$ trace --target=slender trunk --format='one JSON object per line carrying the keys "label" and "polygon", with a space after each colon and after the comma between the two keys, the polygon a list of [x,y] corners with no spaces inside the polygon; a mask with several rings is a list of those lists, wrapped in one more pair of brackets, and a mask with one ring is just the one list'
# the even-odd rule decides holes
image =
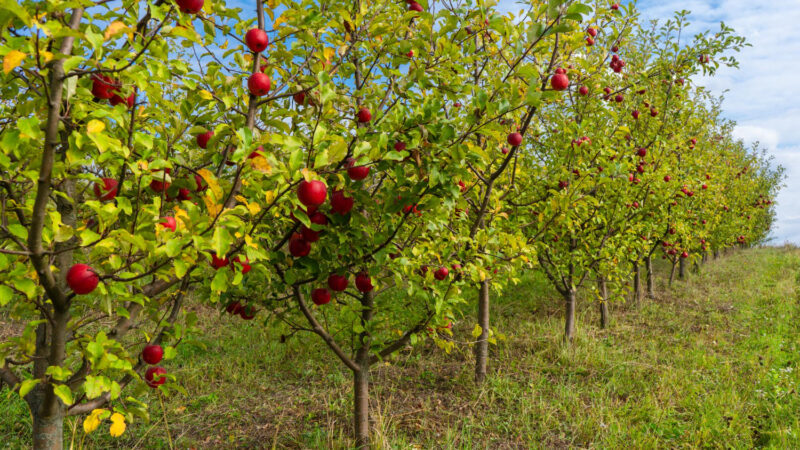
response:
{"label": "slender trunk", "polygon": [[720,255],[720,254],[719,250],[714,250],[713,255],[713,259],[715,260],[719,259]]}
{"label": "slender trunk", "polygon": [[365,331],[360,334],[358,340],[359,344],[355,356],[355,360],[358,370],[354,370],[354,431],[357,449],[365,449],[369,447],[370,434],[369,419],[369,377],[371,337],[366,329],[374,313],[374,291],[364,293],[361,299],[362,308],[361,317],[361,324]]}
{"label": "slender trunk", "polygon": [[633,264],[634,279],[634,283],[633,281],[634,287],[633,297],[634,302],[637,306],[640,304],[641,294],[641,278],[639,262],[638,261]]}
{"label": "slender trunk", "polygon": [[479,384],[485,380],[487,370],[490,318],[489,280],[484,280],[480,285],[478,304],[478,324],[481,328],[481,333],[475,346],[475,356],[476,360],[475,373],[475,381]]}
{"label": "slender trunk", "polygon": [[369,444],[369,366],[367,361],[367,366],[362,366],[360,370],[354,372],[354,432],[356,440],[356,445],[358,449],[368,448]]}
{"label": "slender trunk", "polygon": [[564,343],[571,344],[574,338],[575,328],[576,292],[572,288],[564,293],[565,305],[565,330]]}
{"label": "slender trunk", "polygon": [[609,319],[608,300],[607,284],[605,278],[601,277],[598,280],[598,286],[600,293],[600,325],[602,329],[607,328]]}
{"label": "slender trunk", "polygon": [[686,276],[686,263],[685,258],[680,257],[682,258],[679,258],[679,279],[681,280],[685,280]]}
{"label": "slender trunk", "polygon": [[674,261],[672,264],[669,280],[669,286],[671,286],[674,280],[674,278],[676,270],[676,264]]}
{"label": "slender trunk", "polygon": [[654,276],[653,269],[652,258],[649,254],[645,259],[646,273],[647,281],[646,279],[647,289],[647,298],[651,299],[655,299],[654,286]]}

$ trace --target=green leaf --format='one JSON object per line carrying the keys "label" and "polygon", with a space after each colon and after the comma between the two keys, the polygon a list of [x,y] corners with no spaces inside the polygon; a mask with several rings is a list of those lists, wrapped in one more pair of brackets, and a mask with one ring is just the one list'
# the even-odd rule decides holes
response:
{"label": "green leaf", "polygon": [[22,382],[19,391],[19,395],[24,398],[41,380],[39,379],[27,379]]}
{"label": "green leaf", "polygon": [[218,270],[215,275],[212,281],[210,286],[212,290],[218,292],[222,292],[226,291],[229,285],[228,278],[228,270]]}
{"label": "green leaf", "polygon": [[54,394],[59,397],[66,406],[70,405],[74,402],[72,392],[68,386],[64,385],[57,385],[54,389]]}
{"label": "green leaf", "polygon": [[8,304],[13,297],[13,290],[9,287],[4,285],[0,285],[0,306],[4,306]]}
{"label": "green leaf", "polygon": [[289,164],[289,168],[291,172],[295,172],[299,170],[303,161],[303,153],[301,149],[297,149],[291,154]]}

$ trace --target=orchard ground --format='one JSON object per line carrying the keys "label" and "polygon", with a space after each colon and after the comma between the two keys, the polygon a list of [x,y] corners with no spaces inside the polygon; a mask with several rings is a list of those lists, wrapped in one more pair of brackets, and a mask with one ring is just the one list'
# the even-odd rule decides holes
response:
{"label": "orchard ground", "polygon": [[[742,250],[702,266],[701,272],[667,287],[668,267],[657,267],[660,296],[639,306],[612,304],[612,326],[606,330],[599,330],[597,306],[583,293],[577,339],[571,347],[562,346],[562,302],[544,278],[534,272],[519,285],[496,297],[492,312],[499,333],[515,330],[493,348],[489,381],[478,388],[473,382],[472,354],[468,346],[474,321],[468,308],[454,328],[455,350],[448,355],[432,343],[415,352],[403,353],[370,372],[377,381],[371,396],[375,448],[564,448],[571,447],[638,448],[708,447],[723,448],[800,448],[800,248],[784,247]],[[85,437],[86,448],[168,448],[170,437],[178,448],[346,448],[351,446],[351,377],[318,339],[280,338],[287,331],[243,321],[194,305],[205,334],[179,346],[179,356],[168,363],[168,369],[178,376],[188,395],[176,393],[165,401],[169,438],[157,397],[150,398],[151,423],[134,422],[118,440],[99,430]],[[0,442],[21,449],[30,443],[30,417],[25,403],[6,390],[0,396]],[[80,419],[70,417],[65,424],[65,438],[79,444],[83,435]]]}

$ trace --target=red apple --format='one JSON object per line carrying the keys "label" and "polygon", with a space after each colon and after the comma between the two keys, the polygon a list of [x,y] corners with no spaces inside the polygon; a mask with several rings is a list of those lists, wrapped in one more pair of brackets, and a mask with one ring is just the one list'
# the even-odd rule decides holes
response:
{"label": "red apple", "polygon": [[159,345],[148,345],[143,348],[142,354],[142,360],[149,365],[153,365],[157,364],[162,360],[164,352],[162,347]]}
{"label": "red apple", "polygon": [[593,38],[589,37],[588,36],[585,40],[587,46],[593,46],[595,42]]}
{"label": "red apple", "polygon": [[372,291],[374,287],[373,287],[371,279],[368,273],[364,272],[360,272],[360,273],[356,275],[355,280],[356,287],[360,292],[364,293]]}
{"label": "red apple", "polygon": [[177,223],[175,218],[171,216],[163,217],[163,221],[158,224],[174,232],[176,229]]}
{"label": "red apple", "polygon": [[597,35],[597,31],[595,28],[589,27],[586,31],[591,37],[595,37]]}
{"label": "red apple", "polygon": [[148,386],[152,388],[156,388],[166,382],[166,376],[167,371],[161,367],[151,367],[146,371],[145,375],[145,379]]}
{"label": "red apple", "polygon": [[164,191],[169,188],[170,184],[170,182],[155,179],[153,180],[152,180],[149,186],[154,192],[160,192]]}
{"label": "red apple", "polygon": [[669,175],[665,175],[664,177],[664,181],[667,182],[669,182],[671,180],[671,176]]}
{"label": "red apple", "polygon": [[357,118],[358,122],[362,123],[366,123],[371,121],[372,117],[371,112],[365,107],[361,107],[357,113]]}
{"label": "red apple", "polygon": [[289,251],[292,256],[297,258],[306,256],[310,253],[311,247],[309,242],[305,240],[301,234],[295,233],[289,241]]}
{"label": "red apple", "polygon": [[613,3],[615,4],[612,4],[610,8],[615,11],[619,9],[620,5],[617,3]]}
{"label": "red apple", "polygon": [[66,282],[75,294],[84,295],[92,292],[97,286],[99,282],[99,277],[91,267],[85,264],[74,264],[68,271],[66,277]]}
{"label": "red apple", "polygon": [[632,117],[636,120],[638,120],[640,113],[638,110],[633,110],[631,114],[632,114]]}
{"label": "red apple", "polygon": [[212,131],[207,131],[207,132],[199,134],[196,137],[196,142],[198,146],[204,149],[206,149],[209,141],[214,134],[214,132]]}
{"label": "red apple", "polygon": [[680,256],[682,257],[680,258],[688,258],[689,254],[687,251],[683,251]]}
{"label": "red apple", "polygon": [[316,180],[308,181],[302,180],[298,187],[297,196],[301,203],[308,207],[317,207],[324,203],[327,195],[327,186],[321,181]]}
{"label": "red apple", "polygon": [[255,28],[248,31],[245,36],[245,42],[247,46],[252,52],[259,53],[266,49],[269,43],[269,39],[267,33],[261,29]]}
{"label": "red apple", "polygon": [[396,151],[403,151],[406,149],[406,145],[404,142],[400,141],[396,141],[394,145],[395,152]]}
{"label": "red apple", "polygon": [[226,307],[226,312],[227,312],[231,314],[238,315],[242,308],[241,302],[237,301],[231,301]]}
{"label": "red apple", "polygon": [[370,166],[355,166],[355,160],[352,158],[348,158],[347,165],[348,169],[347,170],[348,175],[352,180],[357,181],[365,179],[369,174],[370,170]]}
{"label": "red apple", "polygon": [[418,3],[415,1],[411,1],[409,4],[409,11],[421,12],[423,11],[423,7]]}
{"label": "red apple", "polygon": [[312,300],[316,305],[322,305],[326,304],[330,302],[331,296],[330,291],[323,288],[313,289],[311,294]]}
{"label": "red apple", "polygon": [[111,99],[114,94],[113,92],[116,84],[112,78],[102,75],[96,74],[92,76],[92,87],[91,91],[94,97],[101,99]]}
{"label": "red apple", "polygon": [[93,187],[94,194],[98,200],[102,201],[106,201],[114,199],[116,197],[118,189],[118,183],[116,179],[110,178],[101,178],[101,183],[95,183]]}
{"label": "red apple", "polygon": [[270,91],[271,85],[271,81],[269,76],[263,73],[253,73],[249,78],[247,83],[249,91],[253,96],[260,97],[266,95]]}
{"label": "red apple", "polygon": [[212,259],[211,263],[212,267],[216,270],[223,267],[227,266],[229,264],[229,260],[226,258],[220,258],[215,254],[217,253],[212,253]]}
{"label": "red apple", "polygon": [[186,188],[181,188],[180,187],[178,197],[177,195],[178,200],[184,201],[188,201],[192,199],[190,192],[190,190]]}
{"label": "red apple", "polygon": [[346,197],[343,191],[337,190],[332,193],[330,202],[332,210],[336,213],[341,215],[345,215],[350,212],[353,207],[354,203],[354,199],[350,197]]}
{"label": "red apple", "polygon": [[639,150],[638,148],[637,155],[640,157],[645,157],[647,153],[647,150],[644,148],[640,148]]}
{"label": "red apple", "polygon": [[301,226],[301,234],[304,240],[310,243],[316,242],[319,240],[319,236],[320,232],[311,229],[305,226]]}
{"label": "red apple", "polygon": [[194,175],[194,179],[196,184],[196,187],[195,192],[198,192],[205,191],[208,187],[204,180],[203,179],[200,175]]}
{"label": "red apple", "polygon": [[345,291],[349,283],[347,276],[335,274],[331,274],[328,279],[327,283],[330,289],[334,291],[340,292]]}
{"label": "red apple", "polygon": [[441,267],[435,271],[434,274],[434,278],[441,281],[448,277],[449,271],[446,267]]}
{"label": "red apple", "polygon": [[247,306],[242,306],[238,312],[240,317],[244,320],[251,320],[255,317],[256,313],[257,312],[255,307],[251,305],[245,305]]}
{"label": "red apple", "polygon": [[298,104],[303,105],[305,102],[306,98],[306,94],[303,90],[294,94],[293,95],[293,100]]}
{"label": "red apple", "polygon": [[588,87],[584,86],[581,86],[579,90],[580,95],[587,96],[589,91]]}
{"label": "red apple", "polygon": [[565,90],[569,85],[569,79],[565,73],[557,73],[551,77],[551,86],[554,90],[559,91]]}
{"label": "red apple", "polygon": [[507,137],[507,143],[513,147],[517,147],[521,144],[523,139],[521,134],[516,132],[512,132],[514,133],[510,133]]}
{"label": "red apple", "polygon": [[131,93],[127,98],[124,98],[118,94],[114,93],[109,101],[111,105],[115,106],[121,104],[125,104],[129,109],[134,106],[135,98],[135,94]]}

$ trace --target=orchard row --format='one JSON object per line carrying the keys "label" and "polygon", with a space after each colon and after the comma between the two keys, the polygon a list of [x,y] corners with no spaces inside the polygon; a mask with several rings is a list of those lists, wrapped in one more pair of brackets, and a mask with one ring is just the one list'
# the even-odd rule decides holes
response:
{"label": "orchard row", "polygon": [[453,321],[472,323],[476,383],[488,376],[488,346],[495,340],[489,294],[513,287],[525,271],[542,271],[564,299],[566,345],[576,333],[575,310],[578,297],[597,304],[605,327],[609,302],[653,296],[652,258],[665,258],[678,271],[726,248],[763,242],[775,217],[773,201],[783,177],[759,149],[736,140],[717,100],[692,80],[737,63],[731,55],[746,43],[729,28],[685,39],[686,13],[679,13],[656,28],[644,25],[633,7],[603,2],[535,1],[517,14],[501,14],[491,2],[365,1],[258,0],[252,12],[200,0],[147,3],[124,0],[122,9],[100,2],[49,4],[44,12],[29,4],[1,12],[4,67],[0,121],[0,243],[0,310],[20,325],[21,333],[0,343],[0,379],[27,400],[34,418],[34,448],[61,448],[64,416],[112,417],[112,434],[119,434],[120,415],[129,422],[145,414],[145,402],[131,400],[130,388],[141,382],[166,394],[180,386],[180,372],[168,370],[177,343],[198,330],[193,316],[182,313],[187,302],[205,302],[232,316],[287,330],[287,334],[330,349],[354,377],[354,442],[368,446],[370,366],[430,339],[446,352],[454,348]]}

